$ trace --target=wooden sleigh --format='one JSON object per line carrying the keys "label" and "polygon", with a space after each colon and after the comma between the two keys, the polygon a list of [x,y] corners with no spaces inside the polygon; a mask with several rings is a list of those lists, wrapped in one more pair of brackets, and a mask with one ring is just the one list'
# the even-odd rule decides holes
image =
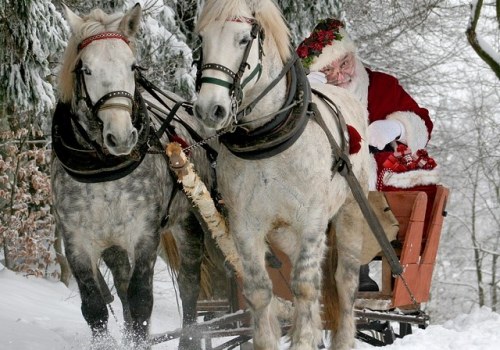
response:
{"label": "wooden sleigh", "polygon": [[[429,318],[421,309],[421,304],[429,301],[432,280],[449,193],[449,189],[439,184],[434,194],[429,197],[427,193],[422,191],[398,191],[384,192],[387,201],[399,224],[399,230],[396,240],[391,242],[403,268],[402,278],[393,276],[386,258],[381,252],[373,259],[381,262],[380,292],[358,292],[356,300],[356,311],[358,326],[357,338],[374,345],[384,345],[392,343],[395,339],[412,333],[412,324],[424,329],[429,323]],[[248,313],[243,312],[247,307],[238,281],[229,280],[230,297],[226,300],[199,300],[198,305],[199,315],[225,315],[231,321],[204,333],[206,348],[211,349],[212,339],[220,336],[234,337],[229,344],[243,344],[251,338]],[[291,267],[287,255],[271,246],[272,257],[268,260],[268,271],[272,280],[275,295],[287,300],[292,300],[292,294],[289,285],[289,279]],[[395,322],[399,323],[399,333],[395,332],[391,324]],[[214,349],[227,349],[223,346],[212,347]],[[431,209],[426,218],[428,203]]]}

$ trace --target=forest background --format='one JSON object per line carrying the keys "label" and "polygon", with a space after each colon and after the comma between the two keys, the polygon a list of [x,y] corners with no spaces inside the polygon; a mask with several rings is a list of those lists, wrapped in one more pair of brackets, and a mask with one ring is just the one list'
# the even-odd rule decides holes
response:
{"label": "forest background", "polygon": [[[486,306],[498,312],[500,305],[500,136],[500,0],[482,1],[438,0],[345,0],[309,0],[295,1],[279,0],[296,44],[307,36],[319,19],[334,16],[343,18],[352,37],[358,43],[360,56],[368,67],[395,75],[420,105],[429,110],[435,126],[428,150],[439,165],[443,184],[451,190],[432,288],[431,301],[423,307],[436,322],[471,310],[475,305]],[[50,194],[50,121],[57,99],[56,85],[59,66],[70,29],[63,18],[61,1],[35,0],[0,0],[0,261],[9,269],[42,278],[68,280],[60,241],[54,231]],[[194,98],[194,79],[196,71],[192,64],[199,41],[193,30],[203,0],[90,0],[84,1],[66,0],[65,4],[80,15],[98,6],[108,12],[123,11],[140,2],[144,10],[143,22],[139,40],[139,63],[148,69],[146,75],[160,86],[190,99]]]}

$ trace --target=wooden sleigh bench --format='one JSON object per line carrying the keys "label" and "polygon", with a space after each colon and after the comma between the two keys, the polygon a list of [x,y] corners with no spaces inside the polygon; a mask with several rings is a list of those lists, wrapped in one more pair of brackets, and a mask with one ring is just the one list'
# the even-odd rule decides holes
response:
{"label": "wooden sleigh bench", "polygon": [[[432,278],[435,265],[443,222],[446,215],[446,206],[449,194],[449,190],[445,186],[437,185],[435,197],[431,199],[432,210],[426,223],[426,210],[429,198],[425,192],[419,191],[407,191],[385,192],[386,198],[392,211],[399,223],[399,230],[396,241],[392,243],[397,255],[404,270],[402,275],[405,279],[409,288],[418,304],[429,301]],[[376,259],[382,260],[381,284],[380,292],[358,292],[358,299],[371,300],[377,300],[376,306],[366,302],[364,306],[373,309],[384,309],[382,301],[386,301],[385,309],[399,308],[404,309],[411,309],[415,306],[402,279],[393,277],[388,262],[381,252]]]}

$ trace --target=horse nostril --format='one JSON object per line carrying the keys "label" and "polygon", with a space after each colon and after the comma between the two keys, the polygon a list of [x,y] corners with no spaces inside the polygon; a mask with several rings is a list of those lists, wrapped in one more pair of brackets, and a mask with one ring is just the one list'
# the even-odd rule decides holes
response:
{"label": "horse nostril", "polygon": [[108,146],[115,147],[117,146],[117,144],[115,136],[112,134],[107,134],[106,137],[106,143]]}
{"label": "horse nostril", "polygon": [[131,145],[135,145],[137,141],[138,137],[138,133],[137,130],[133,130],[130,136],[129,135],[128,144]]}
{"label": "horse nostril", "polygon": [[214,107],[214,111],[213,116],[217,119],[222,119],[226,117],[226,109],[223,107],[219,105],[218,105]]}

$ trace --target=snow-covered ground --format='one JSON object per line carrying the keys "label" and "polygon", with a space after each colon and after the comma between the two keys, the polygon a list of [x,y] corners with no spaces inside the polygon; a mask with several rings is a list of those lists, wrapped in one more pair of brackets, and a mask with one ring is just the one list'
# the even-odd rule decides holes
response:
{"label": "snow-covered ground", "polygon": [[[47,350],[80,349],[88,348],[90,333],[80,311],[80,301],[76,286],[67,287],[63,284],[36,278],[26,278],[5,269],[0,264],[0,350]],[[446,349],[461,350],[493,350],[500,349],[500,315],[487,308],[478,308],[470,313],[461,315],[440,325],[431,325],[425,330],[415,329],[413,334],[397,340],[394,344],[384,347],[389,350],[442,350]],[[151,327],[153,333],[175,330],[180,327],[180,313],[174,288],[166,266],[162,261],[158,260],[155,277],[155,301]],[[112,307],[116,316],[110,316],[110,330],[114,337],[119,338],[122,317],[120,303],[116,297]],[[154,346],[153,350],[177,349],[177,342],[171,341]],[[356,349],[368,349],[373,347],[365,343],[357,342]]]}

